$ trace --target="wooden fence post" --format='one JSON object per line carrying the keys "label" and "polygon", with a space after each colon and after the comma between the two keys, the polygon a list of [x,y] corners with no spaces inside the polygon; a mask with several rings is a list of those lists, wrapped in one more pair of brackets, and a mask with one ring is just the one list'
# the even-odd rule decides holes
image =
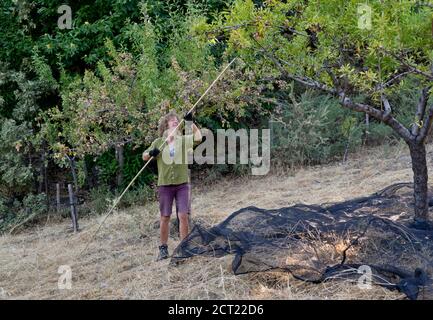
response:
{"label": "wooden fence post", "polygon": [[56,183],[56,205],[57,213],[61,212],[60,211],[60,184],[58,183]]}
{"label": "wooden fence post", "polygon": [[70,184],[68,184],[68,188],[69,196],[71,211],[71,215],[73,227],[74,232],[77,232],[78,230],[77,213],[76,209],[76,205],[75,198],[72,185]]}

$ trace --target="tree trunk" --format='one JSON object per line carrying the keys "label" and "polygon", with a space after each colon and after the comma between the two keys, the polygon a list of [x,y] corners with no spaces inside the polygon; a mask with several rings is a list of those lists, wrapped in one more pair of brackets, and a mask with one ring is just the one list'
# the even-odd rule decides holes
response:
{"label": "tree trunk", "polygon": [[369,116],[366,112],[365,115],[365,126],[364,135],[362,139],[364,145],[367,145],[368,143],[369,133],[370,121]]}
{"label": "tree trunk", "polygon": [[348,155],[350,144],[350,139],[348,139],[346,143],[345,149],[343,157],[343,163],[346,163]]}
{"label": "tree trunk", "polygon": [[69,157],[69,156],[67,157],[70,163],[70,167],[73,179],[75,193],[78,193],[78,181],[76,171],[75,161],[75,157]]}
{"label": "tree trunk", "polygon": [[87,158],[85,156],[83,159],[84,169],[85,177],[85,181],[89,190],[93,188],[94,187],[93,180],[92,182],[93,178],[92,175],[89,169],[89,166],[87,162]]}
{"label": "tree trunk", "polygon": [[426,222],[428,219],[428,176],[426,158],[426,149],[424,144],[414,143],[410,143],[409,146],[412,163],[412,168],[414,175],[414,190],[415,212],[415,222]]}
{"label": "tree trunk", "polygon": [[116,159],[118,163],[117,182],[117,186],[118,186],[122,185],[123,181],[123,177],[124,159],[124,146],[122,145],[116,145],[115,149]]}
{"label": "tree trunk", "polygon": [[61,205],[60,198],[61,200],[60,195],[60,184],[58,183],[56,183],[56,209],[57,213],[60,213],[61,207],[60,207]]}
{"label": "tree trunk", "polygon": [[39,158],[40,164],[40,169],[39,173],[40,173],[38,190],[38,194],[42,193],[43,191],[45,179],[45,157],[45,152],[46,151],[42,150]]}
{"label": "tree trunk", "polygon": [[70,205],[71,213],[71,217],[72,221],[73,231],[76,232],[78,231],[78,225],[76,209],[76,197],[74,194],[71,184],[68,184],[68,189]]}
{"label": "tree trunk", "polygon": [[49,211],[50,208],[50,204],[48,190],[48,178],[47,169],[47,165],[45,165],[45,161],[46,157],[45,150],[44,151],[44,177],[45,191],[47,207],[47,211]]}

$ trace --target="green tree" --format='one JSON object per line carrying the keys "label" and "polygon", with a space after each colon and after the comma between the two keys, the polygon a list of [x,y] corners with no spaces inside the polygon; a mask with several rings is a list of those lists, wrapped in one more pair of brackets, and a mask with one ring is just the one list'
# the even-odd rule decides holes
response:
{"label": "green tree", "polygon": [[[208,26],[206,32],[216,37],[225,37],[229,52],[237,53],[247,62],[255,65],[259,77],[272,81],[295,81],[305,86],[337,97],[344,108],[364,113],[388,126],[407,143],[411,155],[414,178],[415,220],[423,224],[428,218],[427,185],[427,172],[425,143],[431,132],[433,120],[433,104],[428,106],[432,91],[433,71],[432,10],[430,6],[408,0],[394,1],[378,1],[338,0],[284,1],[268,0],[256,6],[251,0],[241,0],[235,2],[228,13],[224,14],[218,22]],[[392,98],[409,79],[417,83],[419,90],[418,104],[413,105],[413,122],[405,125],[393,111]]]}

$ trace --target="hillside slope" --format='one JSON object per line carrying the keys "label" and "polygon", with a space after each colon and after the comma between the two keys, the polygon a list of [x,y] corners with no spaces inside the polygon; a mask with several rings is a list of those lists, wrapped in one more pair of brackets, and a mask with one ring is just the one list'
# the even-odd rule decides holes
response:
{"label": "hillside slope", "polygon": [[[15,236],[5,235],[0,238],[0,298],[49,299],[240,299],[401,299],[404,295],[375,286],[370,290],[361,289],[353,284],[335,281],[317,285],[303,283],[282,272],[272,272],[234,276],[231,272],[231,257],[215,258],[197,257],[177,267],[169,267],[169,261],[155,262],[160,231],[154,225],[158,219],[157,202],[112,214],[108,219],[85,253],[79,254],[90,240],[103,217],[81,219],[80,224],[82,231],[77,234],[69,233],[70,222],[52,223],[27,230]],[[210,225],[218,223],[234,211],[250,205],[265,208],[277,208],[298,203],[314,204],[339,201],[370,194],[396,182],[410,182],[412,178],[410,159],[407,148],[402,144],[393,147],[385,146],[364,150],[358,154],[350,156],[347,163],[301,168],[293,174],[281,170],[263,177],[247,177],[235,179],[223,179],[210,185],[193,184],[193,217]],[[59,275],[58,270],[60,265],[69,265],[72,271],[72,289],[58,290]],[[172,235],[169,241],[170,253],[180,240]],[[428,145],[429,167],[433,153],[433,145]]]}

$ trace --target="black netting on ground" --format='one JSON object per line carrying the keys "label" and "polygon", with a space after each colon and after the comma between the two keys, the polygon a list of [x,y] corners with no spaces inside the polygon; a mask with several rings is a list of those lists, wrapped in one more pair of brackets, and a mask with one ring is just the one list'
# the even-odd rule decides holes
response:
{"label": "black netting on ground", "polygon": [[433,271],[433,230],[428,228],[421,230],[413,226],[413,185],[409,183],[400,183],[388,187],[370,196],[338,203],[318,205],[298,205],[270,210],[253,207],[246,207],[235,212],[218,225],[208,228],[196,224],[190,234],[173,252],[171,263],[175,265],[181,261],[194,256],[200,255],[220,257],[229,254],[234,254],[232,265],[233,273],[240,274],[278,269],[288,271],[298,279],[315,283],[337,279],[358,282],[362,272],[372,272],[371,283],[402,291],[410,298],[432,298],[432,282],[430,278]]}

